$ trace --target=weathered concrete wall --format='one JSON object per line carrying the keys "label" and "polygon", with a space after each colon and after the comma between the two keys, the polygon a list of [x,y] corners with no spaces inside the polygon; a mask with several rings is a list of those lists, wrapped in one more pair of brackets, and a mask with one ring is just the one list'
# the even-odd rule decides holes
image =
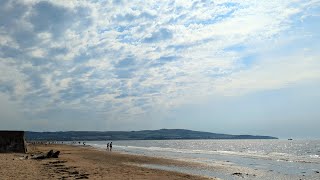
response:
{"label": "weathered concrete wall", "polygon": [[24,131],[0,131],[0,153],[9,152],[15,152],[22,153],[26,153],[26,145],[24,137]]}

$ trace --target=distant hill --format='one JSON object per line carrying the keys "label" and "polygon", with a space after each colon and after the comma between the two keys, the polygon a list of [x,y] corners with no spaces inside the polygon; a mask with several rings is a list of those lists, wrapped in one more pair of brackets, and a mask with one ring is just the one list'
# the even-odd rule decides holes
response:
{"label": "distant hill", "polygon": [[181,129],[162,129],[158,130],[153,130],[131,131],[75,131],[53,132],[31,132],[29,131],[25,133],[27,141],[52,141],[50,140],[57,141],[87,141],[94,140],[98,141],[103,140],[158,140],[181,139],[277,139],[279,138],[268,136],[239,135],[219,134],[207,132],[196,131]]}

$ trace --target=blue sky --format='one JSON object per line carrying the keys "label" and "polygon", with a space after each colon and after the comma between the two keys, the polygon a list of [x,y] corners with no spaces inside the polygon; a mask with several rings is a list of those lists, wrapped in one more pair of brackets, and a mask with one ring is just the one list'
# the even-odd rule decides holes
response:
{"label": "blue sky", "polygon": [[281,137],[320,138],[320,115],[320,28],[320,0],[230,1],[225,0],[213,1],[202,0],[196,1],[181,0],[169,1],[122,1],[75,1],[1,0],[0,5],[0,117],[1,129],[16,129],[40,131],[73,130],[129,130],[171,128],[182,128],[232,134],[255,134],[272,135]]}

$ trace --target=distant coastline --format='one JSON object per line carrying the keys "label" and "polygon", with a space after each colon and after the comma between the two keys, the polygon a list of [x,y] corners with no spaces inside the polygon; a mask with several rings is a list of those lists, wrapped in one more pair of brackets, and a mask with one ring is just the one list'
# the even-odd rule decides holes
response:
{"label": "distant coastline", "polygon": [[185,129],[162,129],[158,130],[152,130],[130,131],[72,131],[50,132],[37,132],[27,131],[25,135],[28,141],[91,141],[114,140],[157,140],[192,139],[277,139],[279,138],[270,136],[250,135],[238,135],[222,134],[207,132],[187,130]]}

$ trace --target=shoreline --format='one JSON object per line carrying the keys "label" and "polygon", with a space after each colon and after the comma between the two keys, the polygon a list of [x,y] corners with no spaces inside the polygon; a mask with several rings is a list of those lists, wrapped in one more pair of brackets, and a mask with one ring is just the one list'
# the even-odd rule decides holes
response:
{"label": "shoreline", "polygon": [[[189,151],[185,153],[177,151],[158,151],[154,149],[150,151],[143,146],[142,150],[140,149],[130,150],[126,148],[120,148],[121,146],[130,147],[133,145],[126,141],[125,145],[116,143],[117,144],[116,149],[118,149],[120,153],[130,154],[163,158],[172,159],[185,162],[188,164],[187,166],[181,165],[172,166],[155,164],[145,164],[143,167],[165,170],[174,171],[196,175],[210,177],[215,177],[223,179],[255,179],[259,180],[278,179],[286,180],[297,179],[319,179],[319,167],[317,163],[311,163],[288,161],[282,161],[277,159],[273,159],[269,157],[264,159],[264,158],[249,157],[240,155],[230,154],[219,154],[193,153]],[[99,149],[103,149],[104,145],[101,145],[93,143],[92,146]]]}
{"label": "shoreline", "polygon": [[[58,144],[50,144],[46,145],[38,144],[37,145],[29,144],[28,147],[29,151],[27,154],[9,153],[0,154],[0,160],[1,164],[7,164],[0,169],[1,179],[186,179],[197,180],[218,179],[209,177],[199,176],[170,170],[162,170],[149,167],[145,165],[174,166],[193,166],[192,163],[162,158],[137,155],[126,154],[119,152],[111,152],[99,150],[90,146],[78,146]],[[37,154],[41,152],[45,153],[52,149],[61,152],[59,158],[54,158],[39,160],[30,159],[29,157],[33,154]]]}

